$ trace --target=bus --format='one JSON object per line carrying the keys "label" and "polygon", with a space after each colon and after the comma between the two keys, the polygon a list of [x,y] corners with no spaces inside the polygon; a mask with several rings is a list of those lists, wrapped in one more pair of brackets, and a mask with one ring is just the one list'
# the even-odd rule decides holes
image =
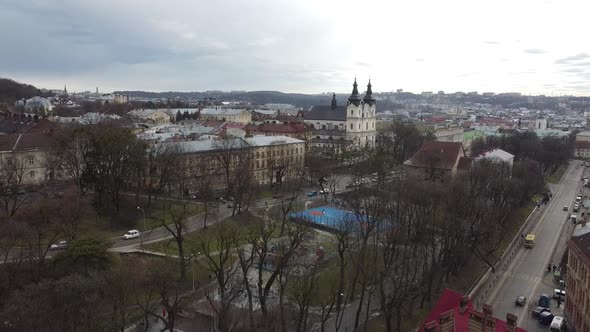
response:
{"label": "bus", "polygon": [[533,248],[535,240],[535,235],[533,234],[527,234],[526,238],[525,239],[525,248]]}

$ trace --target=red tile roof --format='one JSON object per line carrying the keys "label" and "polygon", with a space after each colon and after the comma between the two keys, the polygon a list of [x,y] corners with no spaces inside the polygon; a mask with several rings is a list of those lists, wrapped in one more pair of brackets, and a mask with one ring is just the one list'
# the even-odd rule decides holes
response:
{"label": "red tile roof", "polygon": [[457,159],[464,155],[462,143],[458,142],[445,142],[431,141],[423,144],[422,146],[411,158],[404,162],[405,165],[415,167],[432,167],[439,169],[451,170],[456,165]]}
{"label": "red tile roof", "polygon": [[[454,332],[469,332],[469,313],[472,312],[482,313],[474,309],[470,300],[467,304],[467,310],[463,313],[460,312],[460,301],[464,295],[455,291],[449,289],[445,289],[435,305],[421,326],[418,332],[423,332],[426,324],[433,321],[438,321],[441,315],[451,310],[454,316]],[[499,332],[503,332],[507,331],[507,323],[503,320],[496,318],[496,327],[495,331]],[[526,332],[523,328],[516,328],[516,332]]]}
{"label": "red tile roof", "polygon": [[457,169],[466,171],[470,170],[474,159],[469,157],[460,157]]}

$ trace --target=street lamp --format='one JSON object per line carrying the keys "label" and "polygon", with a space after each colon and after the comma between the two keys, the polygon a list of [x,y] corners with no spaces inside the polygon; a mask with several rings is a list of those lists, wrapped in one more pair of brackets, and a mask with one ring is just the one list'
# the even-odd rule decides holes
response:
{"label": "street lamp", "polygon": [[143,238],[143,233],[146,229],[145,220],[145,210],[138,206],[137,209],[137,210],[141,211],[143,215],[143,232],[141,232],[140,233],[140,240],[141,250],[144,251]]}
{"label": "street lamp", "polygon": [[188,259],[191,261],[192,267],[192,291],[194,294],[195,290],[195,264],[196,260],[200,254],[200,252],[197,252],[197,254],[191,254]]}

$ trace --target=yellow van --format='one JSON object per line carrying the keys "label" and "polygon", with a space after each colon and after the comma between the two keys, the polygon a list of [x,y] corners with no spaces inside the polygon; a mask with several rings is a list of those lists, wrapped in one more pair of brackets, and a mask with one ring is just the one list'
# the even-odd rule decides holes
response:
{"label": "yellow van", "polygon": [[526,238],[525,239],[525,248],[533,248],[535,240],[535,235],[533,234],[527,234]]}

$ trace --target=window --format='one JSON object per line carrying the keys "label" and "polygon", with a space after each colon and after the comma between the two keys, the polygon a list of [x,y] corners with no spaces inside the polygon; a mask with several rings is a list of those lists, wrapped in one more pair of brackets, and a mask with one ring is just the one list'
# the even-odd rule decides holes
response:
{"label": "window", "polygon": [[351,131],[353,128],[353,124],[351,122],[350,127]]}
{"label": "window", "polygon": [[29,172],[30,178],[34,178],[35,174],[35,172],[33,171],[31,171]]}
{"label": "window", "polygon": [[358,128],[360,131],[361,127],[361,123],[358,124]]}
{"label": "window", "polygon": [[352,109],[351,112],[351,116],[354,115],[354,111]]}
{"label": "window", "polygon": [[368,130],[368,121],[366,124],[366,130]]}
{"label": "window", "polygon": [[34,157],[29,157],[28,161],[29,163],[29,165],[33,165],[34,163]]}
{"label": "window", "polygon": [[260,168],[260,163],[257,159],[256,163],[256,167],[257,169]]}
{"label": "window", "polygon": [[262,152],[262,158],[265,158],[265,152]]}
{"label": "window", "polygon": [[375,122],[372,122],[372,127],[374,130],[375,126]]}
{"label": "window", "polygon": [[260,157],[260,153],[258,152],[256,152],[256,158],[259,158]]}

